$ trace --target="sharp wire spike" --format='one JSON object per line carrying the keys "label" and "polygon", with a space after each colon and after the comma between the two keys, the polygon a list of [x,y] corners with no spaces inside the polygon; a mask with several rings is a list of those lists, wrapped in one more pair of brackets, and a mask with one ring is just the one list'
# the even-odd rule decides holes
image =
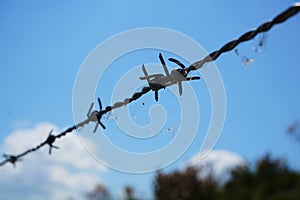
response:
{"label": "sharp wire spike", "polygon": [[179,90],[179,94],[181,97],[182,93],[182,81],[180,81],[178,82]]}
{"label": "sharp wire spike", "polygon": [[94,105],[94,103],[91,103],[91,105],[87,114],[87,117],[89,117],[91,111]]}
{"label": "sharp wire spike", "polygon": [[142,68],[143,72],[147,78],[148,74],[147,71],[143,63]]}
{"label": "sharp wire spike", "polygon": [[170,76],[169,72],[166,66],[165,62],[161,53],[159,53],[159,58],[165,72],[166,76]]}
{"label": "sharp wire spike", "polygon": [[161,53],[159,53],[159,58],[162,65],[165,65],[165,62]]}
{"label": "sharp wire spike", "polygon": [[155,90],[155,100],[158,101],[158,90]]}
{"label": "sharp wire spike", "polygon": [[198,80],[202,79],[198,76],[194,76],[196,77],[187,77],[186,80],[188,81],[194,80]]}
{"label": "sharp wire spike", "polygon": [[173,58],[168,58],[168,60],[175,63],[181,67],[183,69],[187,68],[185,66],[185,65],[178,60]]}
{"label": "sharp wire spike", "polygon": [[99,124],[103,127],[101,128],[106,129],[105,125],[100,121],[99,120]]}
{"label": "sharp wire spike", "polygon": [[99,122],[98,124],[97,122],[93,131],[94,134],[97,130]]}
{"label": "sharp wire spike", "polygon": [[98,96],[98,101],[100,109],[101,111],[102,109],[102,104],[100,98]]}

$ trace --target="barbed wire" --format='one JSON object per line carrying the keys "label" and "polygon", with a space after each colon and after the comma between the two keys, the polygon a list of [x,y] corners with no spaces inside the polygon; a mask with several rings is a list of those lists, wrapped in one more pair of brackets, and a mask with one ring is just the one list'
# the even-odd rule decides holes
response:
{"label": "barbed wire", "polygon": [[[172,83],[165,86],[157,84],[147,86],[142,88],[140,92],[136,92],[129,98],[127,98],[120,102],[117,102],[111,106],[107,106],[103,110],[101,104],[100,99],[98,99],[100,106],[99,111],[95,110],[90,115],[91,107],[87,115],[87,119],[71,127],[56,135],[52,135],[52,129],[49,133],[47,138],[43,142],[36,146],[27,150],[22,153],[14,155],[4,154],[3,155],[5,159],[1,162],[0,161],[0,166],[10,163],[15,167],[16,162],[21,161],[24,156],[30,153],[37,151],[44,146],[49,145],[49,154],[51,154],[52,147],[57,149],[60,147],[54,146],[55,140],[63,137],[77,129],[86,125],[92,122],[100,123],[104,129],[105,127],[100,121],[102,116],[107,113],[113,110],[126,105],[138,99],[148,92],[152,90],[157,91],[168,86],[175,84],[176,83]],[[222,54],[231,50],[241,43],[248,41],[254,38],[257,34],[266,32],[270,30],[274,25],[279,24],[284,22],[291,17],[297,14],[300,10],[300,2],[297,2],[287,9],[278,15],[272,20],[264,23],[260,25],[257,29],[249,31],[244,34],[237,39],[231,41],[222,46],[220,49],[213,52],[208,55],[203,59],[194,63],[187,68],[182,71],[187,74],[190,72],[201,68],[206,63],[214,61]]]}
{"label": "barbed wire", "polygon": [[279,24],[284,22],[291,17],[297,14],[300,10],[300,2],[296,2],[298,3],[295,3],[290,7],[289,8],[278,15],[272,20],[264,23],[254,30],[249,31],[245,33],[237,39],[231,41],[222,46],[220,49],[213,52],[208,55],[203,59],[194,63],[188,68],[188,72],[199,69],[206,63],[209,62],[216,60],[220,55],[233,49],[239,44],[250,40],[254,38],[257,34],[266,32],[270,30],[274,25]]}

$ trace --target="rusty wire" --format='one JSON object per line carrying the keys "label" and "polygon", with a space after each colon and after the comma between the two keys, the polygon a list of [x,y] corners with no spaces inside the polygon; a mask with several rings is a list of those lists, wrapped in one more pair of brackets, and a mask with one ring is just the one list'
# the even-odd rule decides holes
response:
{"label": "rusty wire", "polygon": [[[254,30],[249,31],[245,33],[237,39],[231,41],[222,46],[220,49],[213,52],[208,55],[203,59],[194,63],[187,68],[186,69],[188,73],[191,71],[199,69],[206,63],[214,61],[222,54],[229,51],[233,50],[236,46],[243,42],[249,41],[254,38],[257,34],[266,32],[270,30],[274,25],[279,24],[284,22],[291,17],[297,14],[300,10],[300,2],[297,2],[287,9],[278,15],[272,20],[264,23]],[[65,130],[57,135],[52,135],[51,132],[49,134],[45,141],[44,141],[35,147],[29,149],[20,154],[14,155],[3,154],[5,159],[0,163],[0,167],[7,163],[11,163],[15,167],[15,163],[22,160],[21,158],[30,153],[34,152],[38,150],[44,146],[49,145],[49,154],[51,154],[51,148],[59,148],[54,145],[55,140],[67,135],[67,134],[72,132],[76,129],[85,125],[91,122],[96,122],[92,117],[87,117],[89,118]],[[106,108],[96,112],[101,116],[115,109],[128,104],[138,99],[145,94],[151,91],[151,87],[147,86],[148,87],[143,87],[141,91],[135,93],[129,98],[124,99],[122,102],[116,102],[114,105],[105,107]]]}

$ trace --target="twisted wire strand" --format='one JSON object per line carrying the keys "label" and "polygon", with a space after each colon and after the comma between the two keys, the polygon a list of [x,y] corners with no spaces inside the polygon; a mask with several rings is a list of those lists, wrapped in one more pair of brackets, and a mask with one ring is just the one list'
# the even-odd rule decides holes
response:
{"label": "twisted wire strand", "polygon": [[[220,49],[213,52],[208,55],[203,59],[194,63],[187,68],[187,72],[199,69],[206,63],[211,62],[217,59],[220,55],[233,49],[238,45],[243,42],[249,41],[254,38],[257,34],[269,31],[274,25],[279,24],[284,22],[291,17],[297,14],[300,10],[300,2],[297,2],[287,9],[278,15],[272,20],[264,23],[260,25],[257,29],[249,31],[244,34],[237,39],[231,41],[222,46]],[[5,159],[0,163],[0,167],[10,162],[15,166],[16,161],[21,161],[21,158],[30,153],[37,151],[45,145],[49,145],[50,149],[49,154],[51,153],[51,148],[54,147],[53,144],[55,140],[65,136],[69,133],[73,132],[76,128],[82,127],[91,122],[96,122],[89,117],[87,119],[77,124],[70,127],[57,135],[53,135],[49,134],[48,138],[43,142],[36,146],[27,150],[22,153],[15,155],[4,155]],[[98,111],[101,116],[109,112],[122,106],[125,106],[130,103],[138,99],[150,91],[152,87],[146,86],[139,92],[134,93],[130,98],[127,98],[120,102],[117,102],[111,106],[107,106],[105,109]]]}
{"label": "twisted wire strand", "polygon": [[208,55],[203,59],[194,63],[190,66],[188,67],[187,71],[190,72],[190,71],[200,69],[205,63],[213,61],[217,59],[220,55],[233,49],[238,45],[243,42],[249,41],[250,40],[254,38],[257,34],[269,31],[274,25],[279,24],[284,22],[289,18],[297,14],[300,10],[300,2],[296,2],[298,3],[295,3],[290,7],[289,8],[278,15],[272,20],[264,23],[254,30],[249,31],[240,36],[239,38],[231,41],[222,46],[220,49],[213,52]]}
{"label": "twisted wire strand", "polygon": [[[34,152],[38,150],[42,147],[46,145],[49,145],[51,150],[51,148],[56,139],[58,139],[65,136],[69,133],[73,132],[74,130],[78,128],[83,127],[91,122],[95,121],[91,118],[89,118],[85,120],[71,127],[70,127],[57,135],[52,135],[52,140],[49,140],[49,139],[51,135],[50,134],[46,140],[35,147],[31,148],[27,150],[22,153],[15,155],[8,155],[4,154],[6,158],[1,162],[0,163],[0,167],[10,162],[11,163],[12,163],[14,167],[16,162],[21,161],[21,158],[30,153]],[[152,89],[149,87],[143,87],[141,91],[139,92],[134,93],[131,98],[127,98],[122,102],[117,102],[112,106],[107,106],[105,109],[98,111],[102,114],[108,113],[114,109],[124,106],[136,100],[142,96],[143,95],[149,92]],[[49,151],[49,155],[50,153],[52,151]]]}

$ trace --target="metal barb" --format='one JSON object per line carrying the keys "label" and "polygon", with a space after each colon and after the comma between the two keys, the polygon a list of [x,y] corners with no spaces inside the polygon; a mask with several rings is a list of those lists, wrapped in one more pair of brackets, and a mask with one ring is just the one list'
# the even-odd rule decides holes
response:
{"label": "metal barb", "polygon": [[198,80],[201,78],[199,77],[187,77],[188,73],[187,69],[184,64],[183,64],[179,61],[173,58],[168,58],[169,61],[174,63],[178,65],[180,67],[179,68],[172,70],[170,74],[169,72],[163,57],[161,53],[159,53],[159,59],[161,63],[163,70],[164,68],[165,75],[161,74],[155,74],[149,75],[144,65],[142,65],[142,70],[144,74],[144,76],[139,78],[141,79],[139,80],[147,80],[147,82],[152,91],[154,91],[155,95],[155,100],[158,101],[158,90],[169,86],[174,84],[178,84],[179,91],[179,95],[182,95],[182,82],[185,81]]}
{"label": "metal barb", "polygon": [[22,159],[21,159],[17,156],[5,154],[3,154],[3,157],[7,160],[5,161],[9,162],[14,166],[12,167],[16,167],[16,162],[18,161],[22,161]]}
{"label": "metal barb", "polygon": [[54,129],[50,130],[49,134],[45,142],[45,143],[49,145],[49,155],[51,155],[52,148],[59,149],[59,147],[53,145],[54,141],[55,143],[56,136],[54,135],[52,135],[53,130]]}
{"label": "metal barb", "polygon": [[96,111],[91,112],[92,108],[94,105],[94,103],[92,103],[87,114],[88,120],[93,122],[97,122],[93,131],[94,134],[97,130],[99,123],[103,129],[107,129],[106,128],[102,122],[101,121],[102,116],[106,113],[102,110],[102,104],[100,98],[98,98],[99,110],[100,111],[94,110]]}

